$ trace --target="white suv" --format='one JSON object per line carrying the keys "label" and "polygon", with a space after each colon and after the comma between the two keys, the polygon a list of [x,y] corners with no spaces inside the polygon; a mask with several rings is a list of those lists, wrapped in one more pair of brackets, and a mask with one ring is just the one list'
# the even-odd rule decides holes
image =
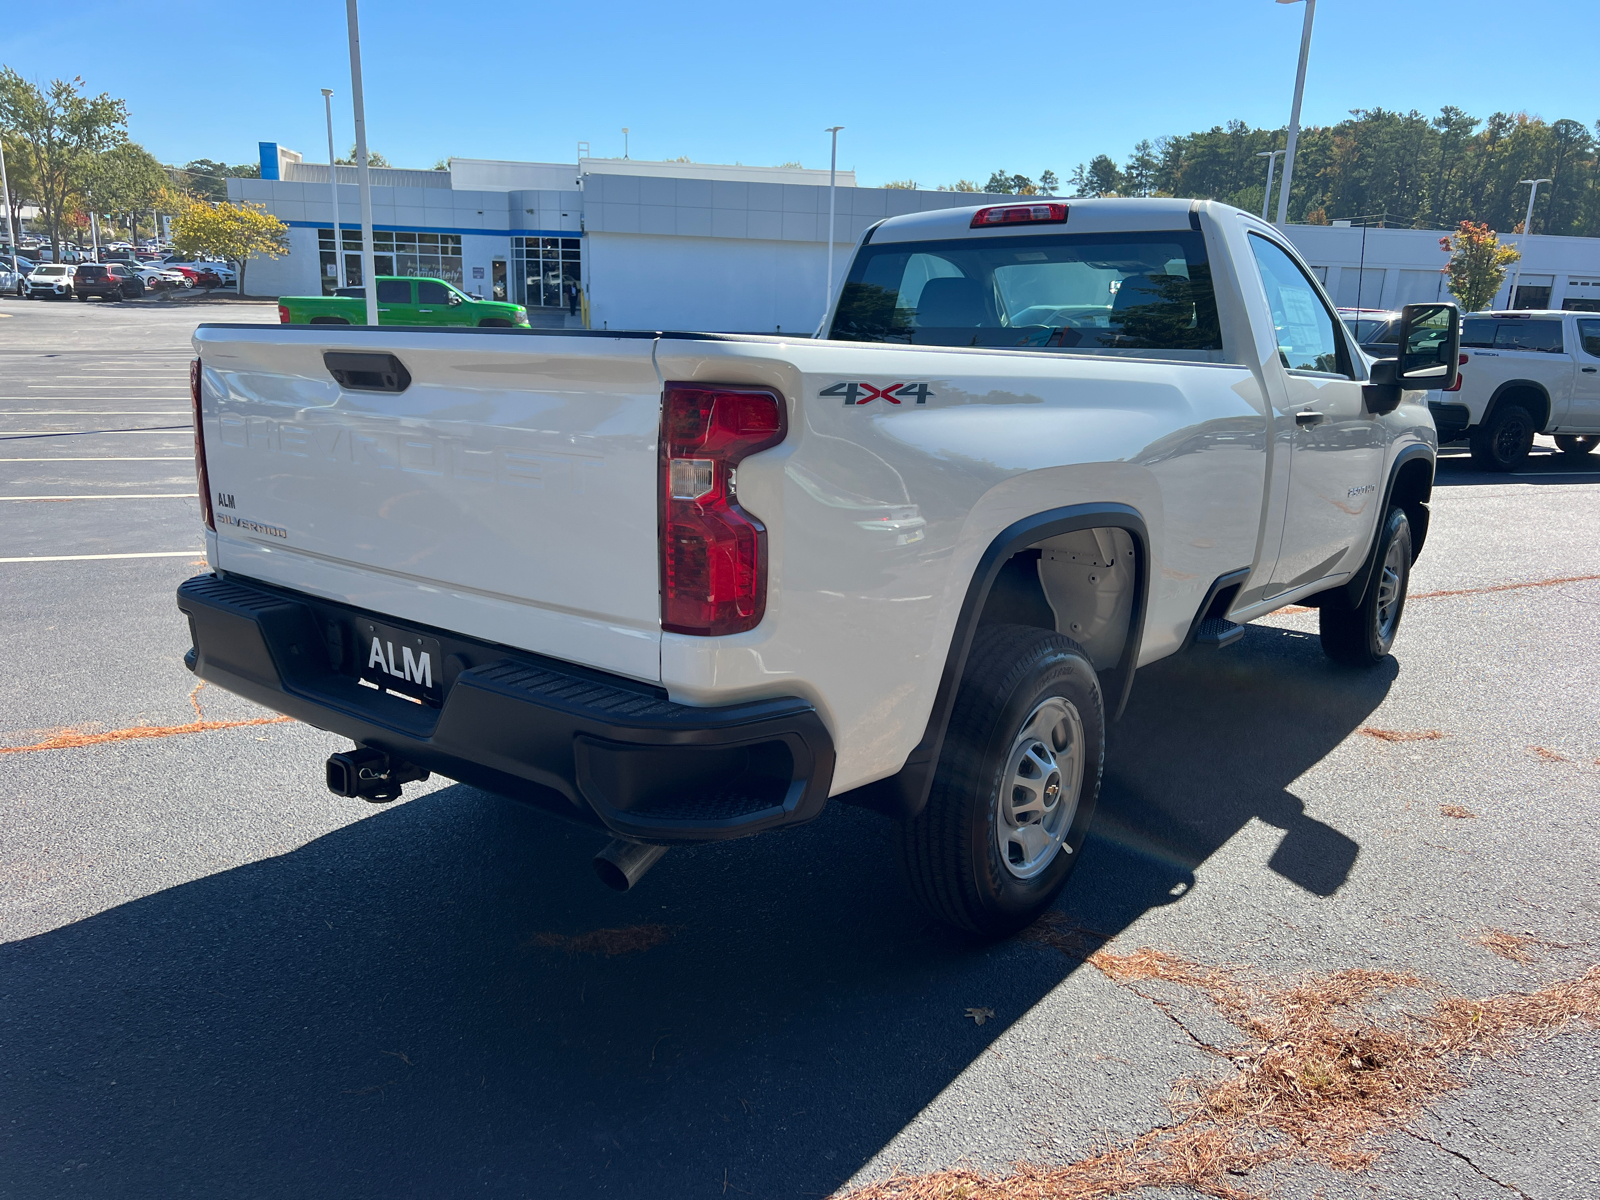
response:
{"label": "white suv", "polygon": [[1600,445],[1600,314],[1551,310],[1480,311],[1463,319],[1459,376],[1454,390],[1429,392],[1429,405],[1442,443],[1468,437],[1474,462],[1483,469],[1502,472],[1516,469],[1526,458],[1536,433],[1553,434],[1559,448],[1568,456],[1583,457]]}

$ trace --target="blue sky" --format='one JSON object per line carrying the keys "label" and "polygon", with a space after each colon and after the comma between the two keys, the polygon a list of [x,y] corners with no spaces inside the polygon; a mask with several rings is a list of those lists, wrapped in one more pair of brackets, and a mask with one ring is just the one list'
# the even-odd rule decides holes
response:
{"label": "blue sky", "polygon": [[[1260,0],[1143,0],[1106,4],[923,0],[914,4],[589,3],[559,5],[365,0],[362,17],[369,141],[397,166],[427,167],[447,155],[572,162],[580,139],[597,155],[620,155],[626,125],[634,158],[827,166],[827,125],[842,124],[839,161],[868,185],[909,177],[928,187],[966,177],[982,183],[996,167],[1033,176],[1048,167],[1064,178],[1075,164],[1103,151],[1122,161],[1135,141],[1242,119],[1254,125],[1287,122],[1303,8]],[[269,6],[210,0],[83,1],[10,7],[0,27],[0,60],[35,80],[76,76],[129,102],[131,134],[163,160],[255,161],[260,140],[279,141],[317,162],[327,159],[320,87],[333,87],[340,154],[353,141],[343,3],[338,0],[279,0]],[[1498,109],[1593,123],[1600,114],[1593,59],[1600,7],[1574,3],[1373,3],[1323,0],[1317,14],[1303,121],[1327,123],[1360,106],[1435,111],[1452,103],[1481,118]]]}

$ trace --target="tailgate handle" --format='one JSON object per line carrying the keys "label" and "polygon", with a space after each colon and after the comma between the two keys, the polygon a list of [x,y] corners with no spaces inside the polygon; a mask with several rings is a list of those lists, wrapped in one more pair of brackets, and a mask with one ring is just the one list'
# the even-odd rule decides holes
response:
{"label": "tailgate handle", "polygon": [[324,353],[324,363],[331,375],[344,388],[353,390],[401,393],[409,387],[411,376],[399,359],[392,354],[329,351]]}

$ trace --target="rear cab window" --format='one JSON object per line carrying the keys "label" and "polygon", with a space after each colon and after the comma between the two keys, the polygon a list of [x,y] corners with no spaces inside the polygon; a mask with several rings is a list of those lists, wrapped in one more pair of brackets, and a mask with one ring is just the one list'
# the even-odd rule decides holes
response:
{"label": "rear cab window", "polygon": [[1564,353],[1562,324],[1560,320],[1539,320],[1523,318],[1468,317],[1464,320],[1461,342],[1462,349],[1469,348]]}
{"label": "rear cab window", "polygon": [[881,244],[862,247],[845,282],[829,336],[837,340],[1183,359],[1191,361],[1225,361],[1214,292],[1202,234],[1191,230],[1102,234],[1009,235]]}

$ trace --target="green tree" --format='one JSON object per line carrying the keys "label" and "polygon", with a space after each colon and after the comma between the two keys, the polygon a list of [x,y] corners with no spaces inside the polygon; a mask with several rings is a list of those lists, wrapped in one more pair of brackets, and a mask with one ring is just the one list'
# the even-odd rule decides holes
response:
{"label": "green tree", "polygon": [[1060,187],[1060,180],[1052,170],[1047,169],[1040,174],[1038,187],[1040,192],[1049,195],[1054,195]]}
{"label": "green tree", "polygon": [[1466,312],[1480,311],[1490,303],[1503,284],[1508,267],[1520,259],[1520,252],[1514,248],[1499,245],[1496,233],[1486,225],[1463,220],[1453,234],[1440,240],[1441,249],[1451,253],[1448,269],[1449,289],[1457,298]]}
{"label": "green tree", "polygon": [[69,81],[54,79],[45,90],[29,82],[8,66],[0,71],[0,133],[26,164],[33,181],[33,197],[45,219],[56,260],[61,258],[60,233],[65,214],[75,207],[98,155],[126,141],[126,103],[105,93],[90,98],[81,76]]}
{"label": "green tree", "polygon": [[[368,155],[368,167],[373,168],[390,168],[391,164],[382,154],[369,148]],[[357,165],[357,147],[353,144],[347,156],[336,159],[337,165]],[[686,157],[680,157],[677,161],[692,161]]]}
{"label": "green tree", "polygon": [[165,197],[169,189],[168,173],[157,160],[136,143],[126,142],[97,156],[86,177],[86,191],[96,212],[127,214],[132,238],[137,241],[137,218],[140,213],[149,212]]}
{"label": "green tree", "polygon": [[884,189],[907,190],[916,190],[919,186],[914,179],[908,179],[897,181],[890,181],[881,185]]}
{"label": "green tree", "polygon": [[249,259],[258,255],[275,258],[288,254],[288,227],[276,217],[266,213],[264,206],[247,202],[236,205],[228,202],[214,203],[196,200],[180,210],[173,223],[173,244],[181,253],[222,258],[237,264],[239,295],[245,295],[245,273]]}
{"label": "green tree", "polygon": [[1018,174],[1010,174],[1002,169],[993,172],[982,190],[987,193],[1033,195],[1037,190],[1032,180],[1028,177]]}
{"label": "green tree", "polygon": [[1149,140],[1145,139],[1137,143],[1123,171],[1124,186],[1127,194],[1134,196],[1148,196],[1153,194],[1158,163],[1154,148]]}
{"label": "green tree", "polygon": [[1086,180],[1090,190],[1089,194],[1099,196],[1120,194],[1124,184],[1124,177],[1114,162],[1109,156],[1102,154],[1091,159],[1087,167]]}

